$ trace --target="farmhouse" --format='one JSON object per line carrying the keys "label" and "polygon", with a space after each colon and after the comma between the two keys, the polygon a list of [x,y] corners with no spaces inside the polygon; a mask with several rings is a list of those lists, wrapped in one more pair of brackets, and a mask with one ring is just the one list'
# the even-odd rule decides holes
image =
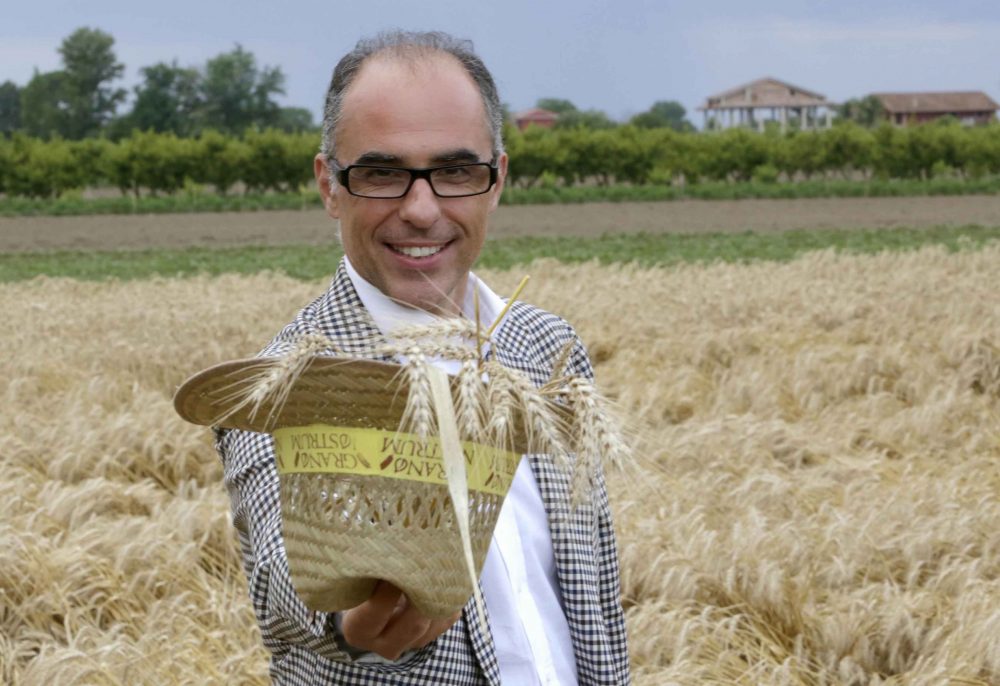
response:
{"label": "farmhouse", "polygon": [[872,97],[876,98],[882,105],[886,119],[892,123],[901,126],[923,123],[947,116],[953,116],[966,125],[984,124],[996,120],[996,112],[1000,107],[995,101],[982,91],[961,92],[872,93]]}
{"label": "farmhouse", "polygon": [[782,131],[786,129],[790,121],[797,120],[801,128],[825,128],[830,126],[834,104],[828,101],[824,95],[772,78],[766,77],[708,97],[704,105],[698,108],[704,115],[704,128],[727,128],[735,126],[747,126],[763,130],[766,121],[779,121]]}
{"label": "farmhouse", "polygon": [[545,128],[549,128],[553,127],[559,117],[558,113],[544,109],[535,107],[515,113],[513,118],[518,129],[523,131],[530,125],[539,126]]}

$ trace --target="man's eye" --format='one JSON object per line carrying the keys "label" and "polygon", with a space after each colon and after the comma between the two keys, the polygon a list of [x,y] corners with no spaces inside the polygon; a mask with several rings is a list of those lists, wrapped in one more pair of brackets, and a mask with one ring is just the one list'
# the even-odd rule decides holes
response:
{"label": "man's eye", "polygon": [[444,180],[449,181],[463,180],[469,177],[468,169],[463,167],[452,167],[438,170],[437,175]]}
{"label": "man's eye", "polygon": [[369,168],[360,170],[362,180],[370,182],[378,182],[393,181],[399,179],[402,174],[399,170],[388,168]]}

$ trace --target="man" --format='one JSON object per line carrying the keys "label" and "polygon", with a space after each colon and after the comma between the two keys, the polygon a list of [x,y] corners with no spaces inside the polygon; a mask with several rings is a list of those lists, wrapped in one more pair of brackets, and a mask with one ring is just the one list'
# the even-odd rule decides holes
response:
{"label": "man", "polygon": [[[331,614],[308,611],[293,589],[282,539],[273,443],[268,435],[220,431],[218,441],[254,604],[265,644],[272,652],[271,674],[276,682],[310,684],[624,684],[630,680],[614,538],[605,488],[600,483],[592,504],[572,511],[566,502],[567,479],[543,455],[523,458],[500,516],[481,579],[488,615],[488,632],[480,626],[473,603],[446,621],[424,618],[393,585],[381,581],[368,601],[346,612]],[[327,97],[322,150],[315,160],[315,173],[327,213],[339,223],[345,257],[328,291],[301,312],[261,354],[274,354],[303,332],[320,332],[333,340],[339,349],[355,355],[371,355],[368,343],[378,334],[390,335],[392,327],[436,316],[474,316],[475,293],[485,322],[498,315],[503,302],[469,271],[484,245],[488,216],[496,209],[508,168],[501,137],[502,113],[493,79],[469,44],[438,33],[392,33],[361,41],[336,67]],[[547,381],[558,352],[573,342],[570,371],[592,376],[584,348],[565,321],[522,303],[515,303],[496,330],[491,349],[501,363],[527,374],[538,386]]]}

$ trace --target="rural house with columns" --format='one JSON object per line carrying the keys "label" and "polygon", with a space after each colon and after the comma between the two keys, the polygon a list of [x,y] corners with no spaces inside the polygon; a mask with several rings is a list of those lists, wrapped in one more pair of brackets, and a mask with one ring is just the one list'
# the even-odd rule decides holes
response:
{"label": "rural house with columns", "polygon": [[703,105],[698,108],[703,114],[703,129],[740,126],[763,129],[767,121],[779,122],[782,131],[786,130],[791,120],[797,120],[800,128],[828,128],[831,124],[835,104],[827,100],[824,95],[773,78],[765,77],[708,97]]}

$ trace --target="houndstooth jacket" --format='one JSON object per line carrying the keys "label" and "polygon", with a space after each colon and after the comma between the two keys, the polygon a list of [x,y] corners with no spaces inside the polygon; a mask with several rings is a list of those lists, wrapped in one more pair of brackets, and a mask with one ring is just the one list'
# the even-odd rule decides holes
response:
{"label": "houndstooth jacket", "polygon": [[[354,660],[334,628],[334,615],[307,609],[292,586],[282,535],[278,479],[271,436],[267,434],[216,430],[216,447],[223,461],[225,482],[231,498],[233,520],[241,544],[250,595],[265,645],[272,653],[270,672],[274,682],[282,684],[310,684],[475,686],[501,683],[492,637],[480,625],[471,600],[458,622],[428,646],[395,663],[373,663]],[[618,686],[631,682],[621,601],[617,552],[606,490],[602,482],[592,505],[570,511],[566,503],[567,479],[542,456],[528,456],[548,514],[558,579],[571,636],[580,684]],[[571,359],[571,372],[592,378],[592,370],[583,345],[566,321],[519,301],[512,306],[505,322],[494,334],[495,355],[503,365],[521,371],[540,386],[548,380],[554,360],[569,340],[576,340]],[[323,333],[346,354],[372,358],[370,343],[379,333],[341,264],[328,291],[302,310],[293,322],[286,326],[260,355],[274,355],[303,333]]]}

